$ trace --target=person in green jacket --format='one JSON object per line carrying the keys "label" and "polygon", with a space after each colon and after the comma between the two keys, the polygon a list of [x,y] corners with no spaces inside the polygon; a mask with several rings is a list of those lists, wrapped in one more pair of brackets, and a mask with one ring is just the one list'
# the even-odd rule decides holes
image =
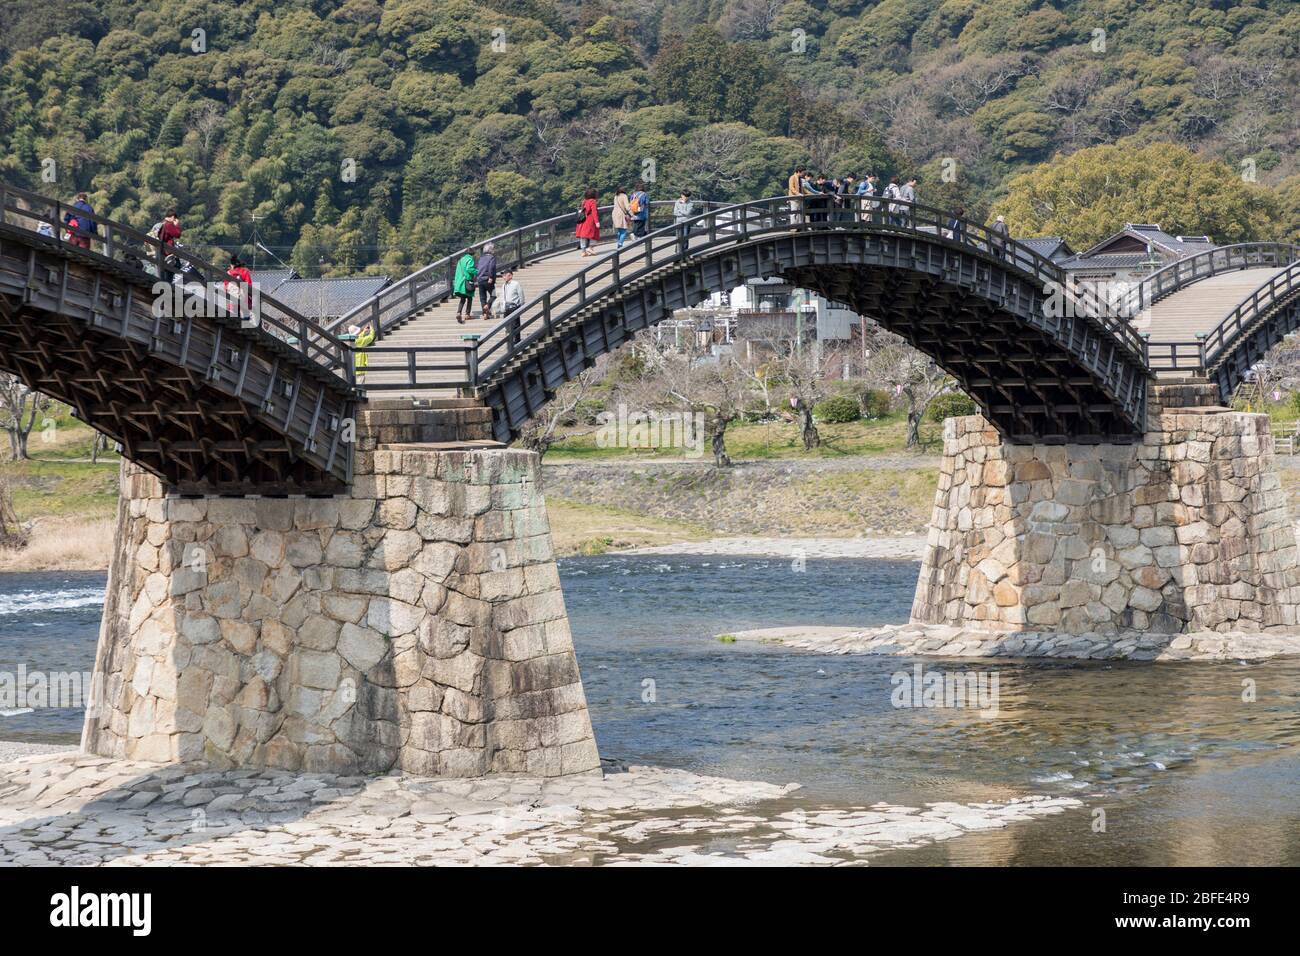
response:
{"label": "person in green jacket", "polygon": [[367,323],[364,327],[359,327],[354,325],[349,327],[349,331],[354,338],[352,344],[354,355],[354,367],[358,381],[364,378],[368,364],[368,358],[364,349],[375,341],[375,330],[372,324]]}
{"label": "person in green jacket", "polygon": [[474,256],[470,252],[466,252],[458,262],[455,271],[452,290],[454,295],[460,300],[457,307],[457,321],[462,324],[468,319],[472,317],[473,300],[477,274]]}

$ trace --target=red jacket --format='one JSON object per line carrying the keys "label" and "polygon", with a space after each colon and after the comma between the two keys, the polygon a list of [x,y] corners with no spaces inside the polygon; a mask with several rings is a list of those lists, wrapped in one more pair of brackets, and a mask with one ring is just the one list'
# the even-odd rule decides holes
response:
{"label": "red jacket", "polygon": [[[245,305],[251,307],[252,303],[252,279],[251,272],[245,267],[235,267],[233,266],[228,269],[227,275],[236,280],[239,287],[243,289],[244,295]],[[230,286],[235,284],[228,281],[225,285]]]}
{"label": "red jacket", "polygon": [[159,232],[159,239],[165,245],[172,245],[176,240],[180,238],[182,231],[179,224],[164,220],[161,228]]}
{"label": "red jacket", "polygon": [[595,199],[583,199],[582,208],[586,214],[582,222],[577,225],[575,235],[579,238],[594,240],[600,240],[599,216]]}

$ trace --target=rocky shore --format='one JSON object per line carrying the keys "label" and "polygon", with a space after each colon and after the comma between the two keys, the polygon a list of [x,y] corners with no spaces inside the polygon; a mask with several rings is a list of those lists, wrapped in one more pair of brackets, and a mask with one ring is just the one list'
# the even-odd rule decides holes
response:
{"label": "rocky shore", "polygon": [[734,632],[727,636],[740,640],[757,641],[826,654],[866,654],[949,657],[1036,657],[1152,661],[1185,661],[1259,660],[1276,656],[1300,654],[1300,634],[1293,630],[1277,630],[1157,634],[1147,631],[1131,631],[1112,634],[1086,633],[1076,635],[1022,630],[987,630],[911,623],[867,628],[813,626],[768,628]]}
{"label": "rocky shore", "polygon": [[884,851],[921,846],[1077,808],[1082,802],[1070,797],[1032,795],[974,804],[935,802],[918,808],[884,804],[832,807],[794,801],[795,786],[728,780],[674,769],[632,766],[606,760],[600,772],[551,779],[509,774],[454,780],[392,774],[374,777],[247,770],[221,771],[192,766],[129,762],[68,752],[24,757],[0,765],[0,865],[317,865],[502,864],[845,865]]}

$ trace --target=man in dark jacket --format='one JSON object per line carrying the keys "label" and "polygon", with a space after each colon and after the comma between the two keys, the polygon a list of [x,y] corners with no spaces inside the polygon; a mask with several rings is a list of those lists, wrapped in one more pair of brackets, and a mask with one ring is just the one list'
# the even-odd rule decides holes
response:
{"label": "man in dark jacket", "polygon": [[483,248],[476,265],[478,286],[483,319],[491,321],[492,315],[492,308],[495,297],[495,285],[497,277],[497,261],[495,254],[494,244],[489,242]]}
{"label": "man in dark jacket", "polygon": [[81,248],[89,250],[91,246],[90,235],[98,235],[98,227],[93,217],[94,213],[88,201],[87,195],[84,191],[78,193],[72,205],[71,211],[64,214],[64,224],[68,226],[70,231],[69,244]]}

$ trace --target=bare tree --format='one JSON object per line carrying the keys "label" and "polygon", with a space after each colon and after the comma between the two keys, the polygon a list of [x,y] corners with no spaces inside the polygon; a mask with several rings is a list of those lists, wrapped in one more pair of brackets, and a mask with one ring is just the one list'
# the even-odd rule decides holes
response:
{"label": "bare tree", "polygon": [[785,384],[792,400],[792,405],[801,422],[801,438],[805,449],[812,450],[820,445],[822,439],[813,418],[813,408],[831,393],[834,370],[841,367],[842,359],[816,339],[815,328],[806,330],[796,323],[775,318],[767,321],[749,323],[746,337],[759,344],[766,357],[766,374]]}
{"label": "bare tree", "polygon": [[338,48],[332,39],[316,42],[312,52],[312,61],[324,67],[332,74],[337,74],[346,72],[353,62],[353,54],[350,50]]}
{"label": "bare tree", "polygon": [[197,133],[199,140],[201,161],[206,166],[210,160],[212,148],[219,133],[225,125],[226,117],[219,104],[211,100],[204,100],[190,112],[190,128]]}
{"label": "bare tree", "polygon": [[735,0],[721,19],[720,24],[723,31],[730,38],[740,40],[762,40],[771,36],[777,17],[788,0]]}
{"label": "bare tree", "polygon": [[954,389],[955,385],[946,373],[927,356],[921,353],[896,336],[882,330],[867,362],[868,380],[902,398],[907,411],[907,448],[917,448],[920,444],[920,425],[931,402],[941,394]]}
{"label": "bare tree", "polygon": [[603,374],[597,366],[584,370],[574,379],[561,386],[557,391],[554,399],[543,407],[536,416],[524,424],[517,440],[519,446],[544,456],[556,439],[558,428],[566,422],[572,421],[573,414],[578,406],[589,393],[592,387],[599,382]]}
{"label": "bare tree", "polygon": [[15,376],[8,373],[0,373],[0,425],[9,435],[12,462],[29,459],[28,448],[28,439],[38,412],[49,408],[50,400],[31,389]]}
{"label": "bare tree", "polygon": [[732,464],[725,442],[726,429],[745,409],[749,393],[746,377],[732,357],[711,355],[708,344],[702,344],[695,335],[675,345],[648,340],[642,352],[646,365],[646,375],[625,390],[629,397],[640,398],[647,407],[667,408],[702,416],[716,467],[726,467]]}
{"label": "bare tree", "polygon": [[736,178],[740,154],[752,137],[741,124],[723,124],[705,128],[690,136],[687,142],[687,155],[678,175],[697,195],[707,197],[724,195]]}
{"label": "bare tree", "polygon": [[574,134],[573,129],[559,118],[559,114],[549,111],[543,112],[533,111],[528,118],[532,125],[539,145],[541,160],[547,167],[553,169],[559,166],[567,150],[570,141]]}
{"label": "bare tree", "polygon": [[26,546],[29,540],[29,528],[21,523],[13,506],[11,487],[7,477],[0,474],[0,548],[13,549],[20,549]]}

